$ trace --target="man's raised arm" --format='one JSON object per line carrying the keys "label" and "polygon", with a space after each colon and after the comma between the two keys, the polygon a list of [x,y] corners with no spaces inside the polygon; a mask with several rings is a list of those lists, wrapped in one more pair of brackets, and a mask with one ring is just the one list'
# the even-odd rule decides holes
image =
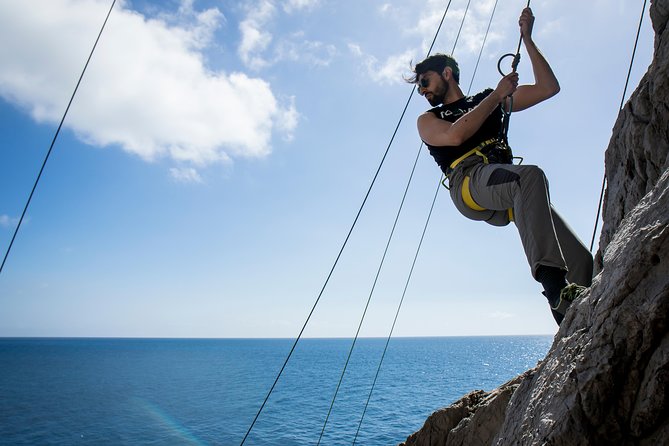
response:
{"label": "man's raised arm", "polygon": [[555,95],[561,90],[558,81],[549,64],[537,47],[532,38],[532,30],[534,22],[534,17],[530,8],[525,8],[521,14],[519,24],[523,43],[527,51],[534,72],[535,83],[530,85],[520,85],[513,95],[513,107],[512,111],[519,111],[533,106]]}

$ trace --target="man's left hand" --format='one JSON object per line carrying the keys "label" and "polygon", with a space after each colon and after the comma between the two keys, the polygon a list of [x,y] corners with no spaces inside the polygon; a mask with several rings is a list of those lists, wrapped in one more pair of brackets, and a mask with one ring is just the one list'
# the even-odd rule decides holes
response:
{"label": "man's left hand", "polygon": [[523,10],[519,19],[519,23],[521,35],[524,38],[531,38],[531,35],[535,18],[532,13],[532,9],[528,7]]}

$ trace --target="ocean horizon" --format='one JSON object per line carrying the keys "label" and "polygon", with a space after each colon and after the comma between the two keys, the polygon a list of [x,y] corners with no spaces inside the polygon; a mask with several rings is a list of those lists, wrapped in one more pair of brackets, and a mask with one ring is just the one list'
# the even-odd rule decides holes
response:
{"label": "ocean horizon", "polygon": [[[0,445],[53,445],[87,444],[106,445],[240,445],[294,343],[294,338],[57,338],[0,338]],[[325,445],[353,444],[370,445],[395,445],[420,428],[428,415],[474,390],[491,390],[532,367],[546,355],[554,335],[406,337],[391,339],[371,397],[366,404],[387,338],[358,338],[333,406],[332,401],[353,339],[349,338],[302,338],[244,444],[251,445],[310,445],[319,442]]]}

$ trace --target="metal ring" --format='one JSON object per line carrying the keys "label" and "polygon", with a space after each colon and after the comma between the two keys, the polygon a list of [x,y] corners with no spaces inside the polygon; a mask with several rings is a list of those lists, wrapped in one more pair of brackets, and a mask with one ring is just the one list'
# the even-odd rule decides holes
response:
{"label": "metal ring", "polygon": [[497,66],[498,70],[498,71],[503,77],[511,73],[505,73],[502,71],[501,64],[504,59],[508,57],[510,57],[514,59],[515,60],[516,55],[512,53],[507,53],[509,54],[505,54],[499,58]]}

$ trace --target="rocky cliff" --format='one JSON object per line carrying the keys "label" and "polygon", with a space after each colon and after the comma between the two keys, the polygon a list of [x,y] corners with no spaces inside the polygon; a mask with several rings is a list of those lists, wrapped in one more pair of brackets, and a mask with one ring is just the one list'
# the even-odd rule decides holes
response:
{"label": "rocky cliff", "polygon": [[649,9],[655,32],[655,51],[653,63],[618,117],[606,155],[607,187],[603,212],[603,223],[597,259],[597,274],[587,295],[575,302],[568,312],[545,359],[536,367],[491,392],[474,391],[454,404],[431,415],[421,430],[411,435],[403,445],[411,446],[462,445],[548,445],[555,446],[602,445],[669,445],[669,86],[669,0],[653,0]]}

